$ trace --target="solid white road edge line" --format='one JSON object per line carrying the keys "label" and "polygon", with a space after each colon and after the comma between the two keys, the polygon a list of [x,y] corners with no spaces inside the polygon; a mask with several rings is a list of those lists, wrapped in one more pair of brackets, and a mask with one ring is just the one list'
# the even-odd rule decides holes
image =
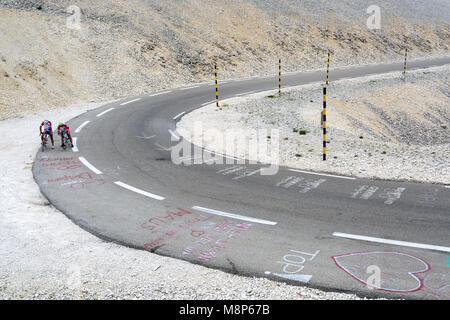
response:
{"label": "solid white road edge line", "polygon": [[255,93],[255,91],[248,91],[250,92],[239,93],[241,94],[236,94],[236,96],[241,96],[249,94]]}
{"label": "solid white road edge line", "polygon": [[165,91],[153,94],[147,95],[150,97],[156,96],[172,92],[171,90],[167,90],[169,91]]}
{"label": "solid white road edge line", "polygon": [[173,120],[177,120],[176,119],[186,113],[184,111],[182,112],[174,117],[173,116]]}
{"label": "solid white road edge line", "polygon": [[100,117],[105,114],[115,109],[116,108],[111,108],[109,109],[104,111],[98,114],[97,113],[97,117]]}
{"label": "solid white road edge line", "polygon": [[192,209],[216,215],[228,217],[236,219],[241,220],[252,222],[269,225],[275,225],[278,223],[276,222],[260,219],[249,217],[244,216],[232,213],[229,213],[207,208],[196,206],[195,205]]}
{"label": "solid white road edge line", "polygon": [[72,149],[73,152],[79,152],[79,150],[77,146],[77,137],[73,137],[73,143],[74,147]]}
{"label": "solid white road edge line", "polygon": [[158,200],[164,200],[165,198],[161,196],[150,193],[134,187],[119,181],[117,181],[113,183],[115,184],[129,190],[142,195]]}
{"label": "solid white road edge line", "polygon": [[338,237],[360,240],[372,242],[382,243],[395,245],[402,246],[419,248],[424,249],[434,250],[446,252],[450,252],[450,247],[432,245],[416,243],[402,241],[394,240],[379,238],[365,236],[355,235],[337,232],[335,232],[331,235]]}
{"label": "solid white road edge line", "polygon": [[186,90],[196,88],[201,86],[199,85],[196,85],[192,86],[181,88],[178,90]]}
{"label": "solid white road edge line", "polygon": [[85,126],[91,121],[86,121],[80,125],[80,126],[73,132],[78,133],[82,130],[84,126]]}
{"label": "solid white road edge line", "polygon": [[119,105],[121,105],[121,106],[129,104],[133,102],[141,100],[141,98],[139,98],[125,102]]}
{"label": "solid white road edge line", "polygon": [[216,100],[212,100],[214,101],[210,101],[202,104],[200,105],[203,106],[216,102]]}
{"label": "solid white road edge line", "polygon": [[318,173],[306,171],[294,169],[289,169],[290,171],[299,172],[303,173],[316,175],[327,176],[339,178],[346,179],[354,180],[357,178],[351,177],[341,176],[329,174]]}
{"label": "solid white road edge line", "polygon": [[102,174],[102,172],[89,163],[84,157],[79,157],[80,162],[81,162],[92,171],[97,174]]}

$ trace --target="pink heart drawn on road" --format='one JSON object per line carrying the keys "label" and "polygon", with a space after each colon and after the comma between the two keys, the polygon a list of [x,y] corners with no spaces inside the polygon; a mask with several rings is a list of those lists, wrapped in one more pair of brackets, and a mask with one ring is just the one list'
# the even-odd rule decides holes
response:
{"label": "pink heart drawn on road", "polygon": [[[403,293],[408,292],[413,292],[421,289],[423,285],[422,280],[415,276],[419,273],[427,272],[430,268],[429,264],[423,260],[417,257],[408,254],[396,252],[380,252],[361,252],[332,256],[332,258],[338,267],[342,269],[353,278],[366,285],[373,288],[386,291]],[[372,265],[379,266],[381,273],[380,285],[376,286],[367,282],[371,274],[366,273],[367,268]]]}

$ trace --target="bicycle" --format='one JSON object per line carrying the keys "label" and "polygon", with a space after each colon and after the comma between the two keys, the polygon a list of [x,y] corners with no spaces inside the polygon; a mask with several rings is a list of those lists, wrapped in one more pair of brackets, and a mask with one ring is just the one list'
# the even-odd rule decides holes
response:
{"label": "bicycle", "polygon": [[63,141],[62,148],[65,150],[67,147],[68,146],[72,145],[71,144],[70,140],[67,134],[68,133],[63,133]]}
{"label": "bicycle", "polygon": [[42,139],[41,144],[42,148],[42,152],[44,152],[47,147],[48,139],[48,134],[40,134],[43,136]]}

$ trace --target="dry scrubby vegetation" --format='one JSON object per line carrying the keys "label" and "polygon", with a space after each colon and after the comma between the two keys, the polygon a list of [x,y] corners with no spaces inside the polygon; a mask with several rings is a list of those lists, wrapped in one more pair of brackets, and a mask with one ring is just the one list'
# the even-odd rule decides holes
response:
{"label": "dry scrubby vegetation", "polygon": [[[283,59],[283,69],[292,71],[323,67],[328,50],[333,54],[332,66],[395,60],[401,60],[405,44],[409,47],[411,57],[447,54],[449,47],[449,26],[450,4],[443,0],[414,1],[408,0],[391,0],[380,3],[382,10],[382,30],[370,30],[366,28],[367,8],[373,2],[366,0],[319,0],[297,1],[291,0],[247,1],[235,0],[221,1],[199,0],[174,1],[114,0],[46,0],[26,1],[2,0],[0,4],[0,119],[19,115],[25,112],[91,100],[104,100],[133,95],[188,83],[211,80],[212,65],[216,62],[220,70],[219,78],[276,73],[278,57]],[[68,15],[66,8],[70,5],[77,5],[82,10],[80,31],[65,28]]]}

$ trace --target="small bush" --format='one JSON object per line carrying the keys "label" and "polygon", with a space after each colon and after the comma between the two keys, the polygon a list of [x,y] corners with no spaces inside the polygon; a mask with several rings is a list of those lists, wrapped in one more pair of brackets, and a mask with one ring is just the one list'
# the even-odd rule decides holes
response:
{"label": "small bush", "polygon": [[307,133],[307,131],[305,130],[299,130],[299,134],[302,135],[306,135]]}
{"label": "small bush", "polygon": [[297,128],[293,128],[293,132],[298,132],[298,129]]}
{"label": "small bush", "polygon": [[298,157],[302,157],[302,155],[297,153],[295,156]]}

